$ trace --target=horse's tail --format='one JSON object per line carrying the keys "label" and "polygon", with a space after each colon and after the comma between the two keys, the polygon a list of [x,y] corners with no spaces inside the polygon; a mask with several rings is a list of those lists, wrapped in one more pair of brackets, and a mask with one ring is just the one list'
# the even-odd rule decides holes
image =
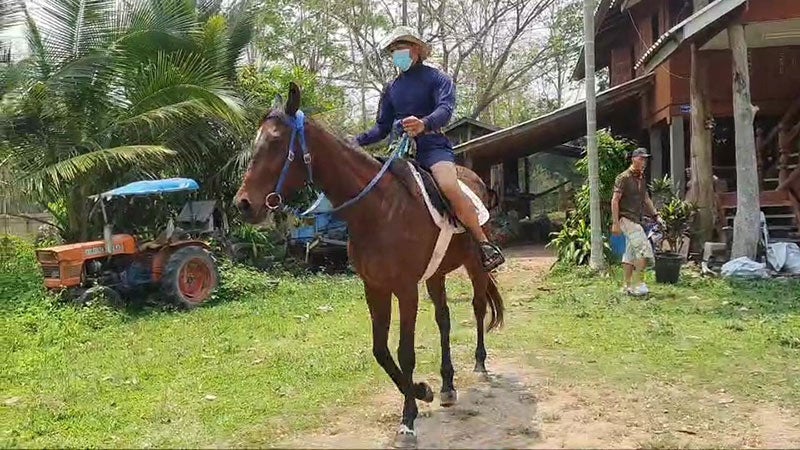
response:
{"label": "horse's tail", "polygon": [[492,274],[487,274],[488,276],[487,290],[486,294],[487,302],[491,311],[491,318],[488,326],[487,331],[491,331],[496,328],[502,327],[504,320],[504,313],[505,309],[503,300],[498,288],[497,282]]}

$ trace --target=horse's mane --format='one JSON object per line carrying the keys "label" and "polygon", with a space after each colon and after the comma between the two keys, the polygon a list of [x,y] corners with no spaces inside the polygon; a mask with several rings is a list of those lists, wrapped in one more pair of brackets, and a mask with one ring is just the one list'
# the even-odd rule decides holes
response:
{"label": "horse's mane", "polygon": [[[359,146],[345,139],[328,124],[320,120],[306,116],[307,123],[316,127],[337,144],[343,148],[348,150],[359,159],[367,164],[382,165],[382,162]],[[389,172],[397,178],[410,196],[415,199],[417,195],[417,185],[413,175],[407,164],[402,161],[394,161],[389,168]],[[281,109],[270,109],[262,118],[261,123],[271,118],[280,118],[289,123],[289,117]]]}
{"label": "horse's mane", "polygon": [[[382,163],[379,159],[367,152],[361,147],[343,138],[340,134],[336,132],[326,123],[309,117],[308,122],[323,131],[339,145],[349,150],[363,161],[381,165]],[[414,177],[409,168],[408,164],[401,160],[396,160],[390,165],[389,170],[400,182],[406,190],[412,197],[416,197],[418,186]]]}

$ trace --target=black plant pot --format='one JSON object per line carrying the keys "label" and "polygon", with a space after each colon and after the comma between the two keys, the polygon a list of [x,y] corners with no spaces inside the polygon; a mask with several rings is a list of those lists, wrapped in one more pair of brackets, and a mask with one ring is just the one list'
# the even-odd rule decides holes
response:
{"label": "black plant pot", "polygon": [[683,259],[682,255],[671,253],[660,253],[655,255],[655,269],[656,281],[659,283],[674,284],[678,282],[680,277],[680,271],[683,264]]}

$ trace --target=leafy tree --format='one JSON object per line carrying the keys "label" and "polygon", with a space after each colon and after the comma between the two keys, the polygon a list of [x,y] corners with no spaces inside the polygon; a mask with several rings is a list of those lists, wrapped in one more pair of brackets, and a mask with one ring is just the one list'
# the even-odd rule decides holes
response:
{"label": "leafy tree", "polygon": [[211,166],[231,155],[236,143],[224,138],[238,135],[245,126],[242,101],[233,88],[235,63],[250,39],[251,27],[246,3],[236,3],[223,14],[217,1],[197,4],[191,0],[54,0],[43,3],[35,15],[25,7],[24,12],[30,56],[19,65],[24,75],[8,86],[3,98],[4,109],[0,121],[0,140],[9,153],[11,170],[17,177],[18,190],[52,211],[67,240],[86,239],[90,233],[86,218],[90,204],[87,196],[127,181],[177,172],[190,167],[201,173],[217,173],[219,165]]}

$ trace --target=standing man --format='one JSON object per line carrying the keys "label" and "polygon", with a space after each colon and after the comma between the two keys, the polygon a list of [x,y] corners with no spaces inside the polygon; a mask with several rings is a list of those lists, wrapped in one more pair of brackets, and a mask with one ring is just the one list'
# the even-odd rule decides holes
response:
{"label": "standing man", "polygon": [[616,235],[625,234],[627,245],[622,260],[624,268],[624,292],[636,296],[646,296],[650,291],[643,280],[643,272],[647,265],[654,262],[652,247],[645,233],[642,225],[644,213],[648,213],[654,218],[658,220],[658,214],[647,191],[644,174],[649,155],[646,149],[638,148],[631,153],[631,166],[616,178],[611,204],[612,212],[612,233]]}
{"label": "standing man", "polygon": [[489,242],[479,223],[477,213],[470,199],[463,193],[459,184],[452,145],[441,129],[448,124],[455,108],[455,87],[451,77],[439,70],[422,63],[431,54],[431,46],[420,38],[412,27],[401,26],[392,31],[384,41],[382,48],[392,59],[394,65],[399,71],[399,76],[389,84],[382,94],[376,126],[355,138],[361,147],[384,140],[390,133],[398,120],[407,134],[416,140],[417,160],[423,167],[431,171],[443,194],[450,202],[458,219],[470,232],[478,244],[484,270],[492,271],[504,262],[504,257],[498,247]]}

